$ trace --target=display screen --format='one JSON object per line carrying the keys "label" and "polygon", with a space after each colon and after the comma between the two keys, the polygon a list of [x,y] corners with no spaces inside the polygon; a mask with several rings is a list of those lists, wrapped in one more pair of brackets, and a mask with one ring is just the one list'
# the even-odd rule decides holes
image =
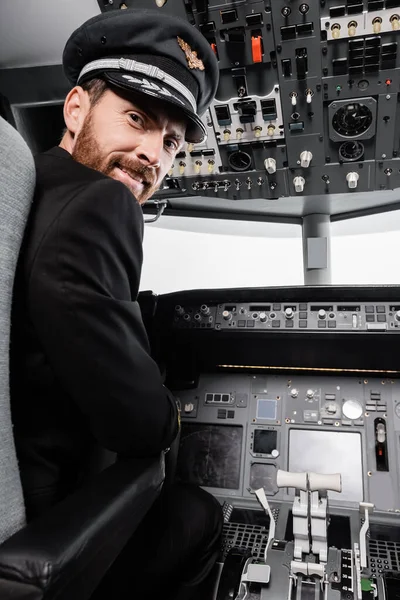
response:
{"label": "display screen", "polygon": [[361,437],[360,433],[318,431],[291,429],[289,433],[289,471],[296,472],[312,472],[326,474],[340,473],[342,477],[342,493],[328,491],[328,497],[333,500],[362,502],[363,498],[362,452]]}
{"label": "display screen", "polygon": [[254,432],[254,438],[253,449],[255,453],[260,454],[266,454],[270,455],[272,451],[277,448],[277,431],[271,430],[256,429]]}
{"label": "display screen", "polygon": [[278,490],[277,483],[277,467],[272,464],[252,463],[250,471],[250,487],[253,491],[263,487],[265,492],[268,495],[272,495],[276,494]]}
{"label": "display screen", "polygon": [[206,487],[234,489],[240,489],[240,471],[243,430],[242,426],[214,425],[183,422],[182,426],[177,471],[182,481]]}
{"label": "display screen", "polygon": [[277,408],[277,400],[261,399],[257,400],[257,413],[256,415],[257,419],[276,420]]}

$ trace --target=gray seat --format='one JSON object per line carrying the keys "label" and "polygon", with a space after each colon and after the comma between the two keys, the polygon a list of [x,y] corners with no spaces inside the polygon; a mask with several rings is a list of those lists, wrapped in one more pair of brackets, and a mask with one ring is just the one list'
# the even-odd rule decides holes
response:
{"label": "gray seat", "polygon": [[9,346],[12,290],[17,260],[22,239],[34,192],[35,182],[35,170],[33,158],[28,147],[12,126],[0,118],[0,299],[0,544],[25,524],[25,513],[21,483],[18,469],[11,423],[9,389]]}
{"label": "gray seat", "polygon": [[11,304],[14,278],[19,251],[34,191],[35,181],[34,161],[29,149],[17,131],[0,117],[0,596],[1,600],[87,600],[98,585],[109,567],[118,555],[160,493],[165,475],[164,455],[151,459],[130,459],[117,462],[95,476],[83,487],[52,508],[46,515],[26,524],[23,497],[13,437],[9,391],[9,352]]}

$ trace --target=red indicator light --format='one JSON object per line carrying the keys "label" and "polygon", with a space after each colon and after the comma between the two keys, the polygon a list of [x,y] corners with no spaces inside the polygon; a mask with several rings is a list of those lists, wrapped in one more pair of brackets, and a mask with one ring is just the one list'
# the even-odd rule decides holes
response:
{"label": "red indicator light", "polygon": [[391,79],[386,79],[385,83],[387,86],[391,85],[392,81]]}

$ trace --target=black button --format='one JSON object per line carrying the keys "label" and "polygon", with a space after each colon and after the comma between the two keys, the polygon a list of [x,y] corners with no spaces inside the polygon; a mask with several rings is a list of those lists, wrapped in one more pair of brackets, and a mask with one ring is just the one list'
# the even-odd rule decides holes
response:
{"label": "black button", "polygon": [[328,328],[336,328],[336,321],[329,321],[328,324]]}
{"label": "black button", "polygon": [[246,321],[244,320],[238,320],[238,327],[245,327],[246,325]]}
{"label": "black button", "polygon": [[300,312],[299,314],[299,318],[302,319],[307,319],[307,312]]}
{"label": "black button", "polygon": [[255,323],[253,320],[248,320],[247,323],[247,327],[253,327],[254,329]]}
{"label": "black button", "polygon": [[365,312],[368,313],[374,313],[374,310],[375,312],[374,306],[370,305],[366,306],[365,307]]}
{"label": "black button", "polygon": [[281,304],[277,303],[279,304],[273,304],[273,310],[276,311],[280,311],[281,309]]}
{"label": "black button", "polygon": [[302,328],[307,328],[307,320],[300,320],[299,323],[299,327]]}
{"label": "black button", "polygon": [[318,328],[326,328],[326,321],[318,321]]}
{"label": "black button", "polygon": [[377,321],[380,322],[386,322],[386,315],[378,314],[377,317]]}
{"label": "black button", "polygon": [[377,306],[376,308],[376,312],[379,313],[385,313],[386,311],[386,307],[384,306]]}
{"label": "black button", "polygon": [[303,303],[299,304],[299,310],[302,311],[307,311],[308,309],[308,305],[306,303]]}
{"label": "black button", "polygon": [[272,323],[272,327],[275,328],[279,328],[280,326],[280,321],[278,320],[273,320]]}
{"label": "black button", "polygon": [[285,325],[288,328],[292,328],[294,327],[294,323],[293,320],[286,320]]}
{"label": "black button", "polygon": [[375,315],[367,314],[366,317],[366,321],[369,322],[375,322]]}

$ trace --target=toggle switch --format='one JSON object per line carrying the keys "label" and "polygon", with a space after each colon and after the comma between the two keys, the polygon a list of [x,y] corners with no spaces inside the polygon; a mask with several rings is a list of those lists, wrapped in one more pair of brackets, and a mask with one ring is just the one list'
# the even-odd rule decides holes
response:
{"label": "toggle switch", "polygon": [[340,35],[340,31],[341,27],[340,24],[336,23],[331,26],[332,38],[335,39],[339,39]]}
{"label": "toggle switch", "polygon": [[186,165],[182,160],[179,164],[179,171],[180,175],[183,175],[185,170]]}
{"label": "toggle switch", "polygon": [[356,32],[358,24],[356,21],[350,21],[348,24],[348,33],[349,37],[354,37],[356,34]]}
{"label": "toggle switch", "polygon": [[301,167],[306,168],[308,168],[312,159],[313,156],[311,152],[309,151],[303,151],[300,155],[300,163]]}
{"label": "toggle switch", "polygon": [[208,161],[208,171],[209,173],[213,173],[215,164],[215,161],[211,159],[209,160]]}
{"label": "toggle switch", "polygon": [[223,133],[224,137],[224,141],[226,141],[226,142],[230,140],[231,132],[230,130],[226,129],[225,129]]}
{"label": "toggle switch", "polygon": [[303,192],[305,183],[305,179],[304,178],[300,176],[296,176],[293,180],[293,182],[295,189],[296,192]]}
{"label": "toggle switch", "polygon": [[262,131],[262,127],[260,126],[256,126],[253,131],[254,131],[255,138],[256,136],[257,138],[261,136]]}
{"label": "toggle switch", "polygon": [[270,124],[267,129],[267,132],[268,136],[273,137],[275,133],[275,126],[271,124]]}
{"label": "toggle switch", "polygon": [[297,96],[298,96],[297,92],[291,92],[290,94],[291,100],[291,104],[294,108],[296,106],[297,102]]}
{"label": "toggle switch", "polygon": [[399,30],[400,26],[400,19],[399,15],[395,14],[390,17],[391,27],[392,25],[392,30],[396,31]]}
{"label": "toggle switch", "polygon": [[195,167],[194,169],[196,174],[199,174],[201,169],[202,163],[201,161],[197,160],[195,163]]}
{"label": "toggle switch", "polygon": [[307,104],[311,104],[312,100],[313,92],[312,90],[308,88],[305,93],[306,95],[306,100]]}
{"label": "toggle switch", "polygon": [[381,32],[382,18],[380,17],[375,17],[372,22],[373,28],[373,33],[378,34]]}
{"label": "toggle switch", "polygon": [[264,164],[266,171],[270,174],[272,174],[276,172],[276,160],[273,158],[267,158],[266,160],[265,158]]}
{"label": "toggle switch", "polygon": [[346,181],[347,179],[349,189],[353,189],[357,188],[358,181],[359,177],[359,174],[356,172],[349,172],[346,176]]}

